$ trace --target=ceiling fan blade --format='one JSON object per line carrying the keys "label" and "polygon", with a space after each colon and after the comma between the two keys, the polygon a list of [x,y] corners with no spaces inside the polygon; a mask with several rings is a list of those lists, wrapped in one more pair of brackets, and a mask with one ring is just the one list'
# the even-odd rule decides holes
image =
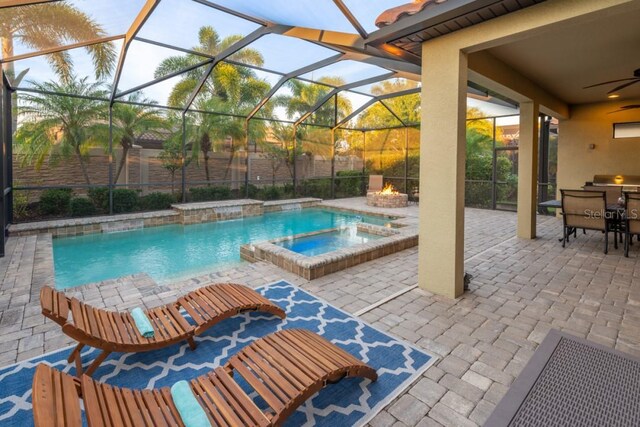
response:
{"label": "ceiling fan blade", "polygon": [[640,109],[640,104],[634,104],[630,105],[623,106],[619,109],[608,113],[606,114],[611,114],[621,112],[630,110],[635,109]]}
{"label": "ceiling fan blade", "polygon": [[610,94],[618,91],[632,85],[640,82],[640,79],[635,79],[634,81],[621,85],[607,92],[607,94]]}
{"label": "ceiling fan blade", "polygon": [[608,84],[620,82],[625,81],[636,80],[637,78],[635,77],[630,78],[620,79],[603,82],[596,84],[584,87],[582,88],[584,89],[596,87]]}

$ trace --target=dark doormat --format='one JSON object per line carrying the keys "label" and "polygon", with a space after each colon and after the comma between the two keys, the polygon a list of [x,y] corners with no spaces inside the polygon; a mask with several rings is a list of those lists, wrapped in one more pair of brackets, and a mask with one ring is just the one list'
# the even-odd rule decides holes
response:
{"label": "dark doormat", "polygon": [[486,427],[505,426],[532,427],[577,426],[640,426],[640,360],[622,352],[552,329],[540,345],[529,362],[501,400],[485,424]]}

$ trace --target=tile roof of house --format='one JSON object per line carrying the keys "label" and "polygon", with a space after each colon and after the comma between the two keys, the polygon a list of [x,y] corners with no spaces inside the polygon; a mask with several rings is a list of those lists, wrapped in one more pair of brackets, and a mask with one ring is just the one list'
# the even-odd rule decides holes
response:
{"label": "tile roof of house", "polygon": [[410,16],[420,12],[430,5],[436,5],[442,3],[448,0],[415,0],[409,3],[386,10],[376,20],[376,25],[380,28],[390,25],[407,16]]}

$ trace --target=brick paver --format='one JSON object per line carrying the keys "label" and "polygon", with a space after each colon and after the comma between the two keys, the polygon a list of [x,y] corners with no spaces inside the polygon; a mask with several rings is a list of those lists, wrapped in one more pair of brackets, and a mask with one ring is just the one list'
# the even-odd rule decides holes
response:
{"label": "brick paver", "polygon": [[[352,313],[366,311],[360,316],[378,328],[401,337],[439,356],[439,360],[370,422],[372,426],[471,426],[482,425],[549,330],[554,327],[640,357],[640,244],[633,245],[630,258],[623,258],[621,249],[612,249],[606,257],[601,250],[602,234],[593,232],[579,236],[563,249],[557,240],[561,227],[558,219],[539,217],[539,236],[535,241],[514,238],[516,218],[513,213],[466,209],[465,269],[474,276],[468,293],[454,301],[415,288],[375,308],[368,309],[377,302],[417,284],[417,247],[310,281],[301,278],[264,262],[248,264],[229,270],[161,286],[145,275],[139,274],[74,289],[70,292],[95,305],[124,310],[136,305],[152,306],[174,300],[175,296],[209,282],[232,281],[255,287],[273,281],[285,279]],[[40,286],[52,282],[51,237],[43,235],[8,239],[6,257],[0,260],[0,366],[66,346],[71,343],[54,323],[41,319],[37,297]],[[417,206],[402,209],[369,209],[405,216],[404,223],[417,225]],[[338,207],[368,210],[362,199],[345,199],[326,203]]]}

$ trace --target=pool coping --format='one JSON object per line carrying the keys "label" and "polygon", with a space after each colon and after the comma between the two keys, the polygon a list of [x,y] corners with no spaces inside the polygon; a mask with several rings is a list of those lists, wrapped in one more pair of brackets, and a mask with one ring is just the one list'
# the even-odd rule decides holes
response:
{"label": "pool coping", "polygon": [[264,201],[249,199],[174,204],[170,210],[98,216],[42,221],[9,225],[8,232],[10,236],[26,236],[42,234],[51,234],[53,238],[113,232],[176,224],[186,225],[219,221],[262,215],[267,212],[275,212],[317,206],[323,199],[309,198],[299,198],[274,201]]}
{"label": "pool coping", "polygon": [[372,224],[360,223],[355,227],[360,231],[383,236],[379,239],[313,256],[308,256],[292,251],[277,244],[283,241],[337,231],[340,227],[321,230],[259,242],[240,245],[240,255],[242,259],[251,262],[265,261],[308,280],[313,280],[326,275],[397,252],[416,246],[418,242],[418,234],[417,229],[407,228],[391,228]]}

